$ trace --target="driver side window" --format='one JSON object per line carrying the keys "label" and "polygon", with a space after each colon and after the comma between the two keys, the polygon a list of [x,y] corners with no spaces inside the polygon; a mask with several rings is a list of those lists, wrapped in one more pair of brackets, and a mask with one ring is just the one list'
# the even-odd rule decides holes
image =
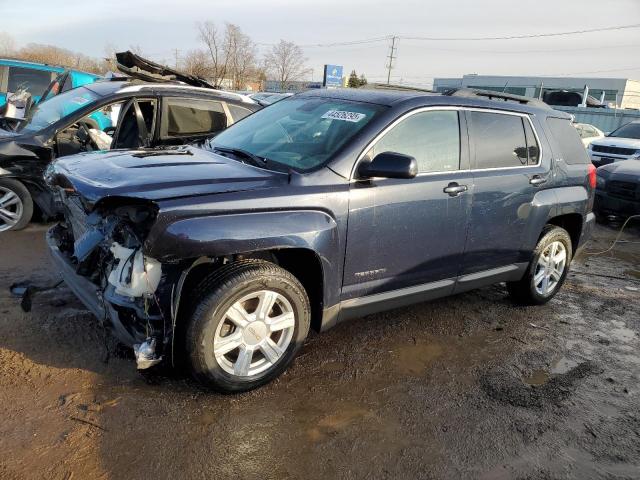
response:
{"label": "driver side window", "polygon": [[112,140],[112,136],[117,126],[120,112],[125,102],[121,101],[103,106],[86,115],[58,133],[56,137],[57,156],[64,156],[83,152],[101,150],[107,150],[111,148]]}
{"label": "driver side window", "polygon": [[406,118],[396,125],[374,144],[367,154],[371,160],[378,154],[385,152],[393,152],[411,156],[416,159],[419,173],[454,171],[460,169],[460,131],[458,115],[458,111],[444,110],[440,111],[434,110],[414,114]]}

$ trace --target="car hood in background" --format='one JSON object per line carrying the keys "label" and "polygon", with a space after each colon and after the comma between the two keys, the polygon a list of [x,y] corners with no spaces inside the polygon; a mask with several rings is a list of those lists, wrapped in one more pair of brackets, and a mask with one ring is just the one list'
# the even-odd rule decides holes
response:
{"label": "car hood in background", "polygon": [[83,202],[90,208],[99,200],[108,196],[122,196],[152,200],[157,200],[268,188],[287,183],[287,174],[258,168],[221,156],[209,151],[193,147],[182,147],[163,151],[153,150],[111,151],[82,154],[65,157],[54,162],[46,173],[48,184],[74,190],[83,198]]}
{"label": "car hood in background", "polygon": [[609,176],[613,175],[620,176],[629,176],[634,177],[640,182],[640,160],[624,160],[626,161],[615,162],[598,168],[598,174],[606,173]]}
{"label": "car hood in background", "polygon": [[158,64],[137,55],[130,51],[116,53],[117,69],[131,77],[150,82],[172,82],[179,81],[192,86],[206,88],[215,89],[217,88],[201,78],[193,75],[183,73],[166,66]]}
{"label": "car hood in background", "polygon": [[640,149],[640,139],[635,139],[619,137],[604,137],[592,141],[590,145],[607,146],[613,146],[623,148]]}

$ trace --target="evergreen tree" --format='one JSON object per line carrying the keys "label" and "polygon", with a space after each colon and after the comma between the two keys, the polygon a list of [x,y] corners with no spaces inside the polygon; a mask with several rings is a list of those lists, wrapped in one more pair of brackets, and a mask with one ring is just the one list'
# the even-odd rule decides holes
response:
{"label": "evergreen tree", "polygon": [[350,88],[358,88],[360,85],[360,81],[357,74],[355,70],[352,70],[352,71],[349,77],[347,86]]}

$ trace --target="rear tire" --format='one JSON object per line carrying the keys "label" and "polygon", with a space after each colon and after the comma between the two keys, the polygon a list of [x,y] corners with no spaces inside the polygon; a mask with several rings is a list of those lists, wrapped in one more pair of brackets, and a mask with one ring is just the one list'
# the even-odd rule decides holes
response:
{"label": "rear tire", "polygon": [[16,180],[7,178],[8,179],[0,179],[0,232],[14,230],[20,230],[26,227],[32,218],[34,205],[32,198],[27,188],[20,182]]}
{"label": "rear tire", "polygon": [[250,390],[265,384],[279,376],[290,364],[302,346],[310,327],[310,307],[307,295],[301,284],[292,274],[272,263],[260,260],[244,260],[225,265],[205,279],[199,286],[200,296],[186,329],[185,342],[187,360],[193,375],[199,382],[221,393],[235,393]]}
{"label": "rear tire", "polygon": [[552,299],[557,293],[566,279],[573,253],[571,239],[567,231],[560,227],[548,224],[544,229],[540,239],[534,251],[532,259],[523,278],[519,281],[507,283],[508,292],[517,303],[525,305],[542,305]]}

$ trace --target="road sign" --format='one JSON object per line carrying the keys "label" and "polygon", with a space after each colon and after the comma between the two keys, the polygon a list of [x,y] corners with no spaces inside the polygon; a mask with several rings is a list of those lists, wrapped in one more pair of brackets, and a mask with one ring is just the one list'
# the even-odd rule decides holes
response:
{"label": "road sign", "polygon": [[335,65],[324,65],[324,73],[323,86],[328,87],[342,87],[343,66]]}

